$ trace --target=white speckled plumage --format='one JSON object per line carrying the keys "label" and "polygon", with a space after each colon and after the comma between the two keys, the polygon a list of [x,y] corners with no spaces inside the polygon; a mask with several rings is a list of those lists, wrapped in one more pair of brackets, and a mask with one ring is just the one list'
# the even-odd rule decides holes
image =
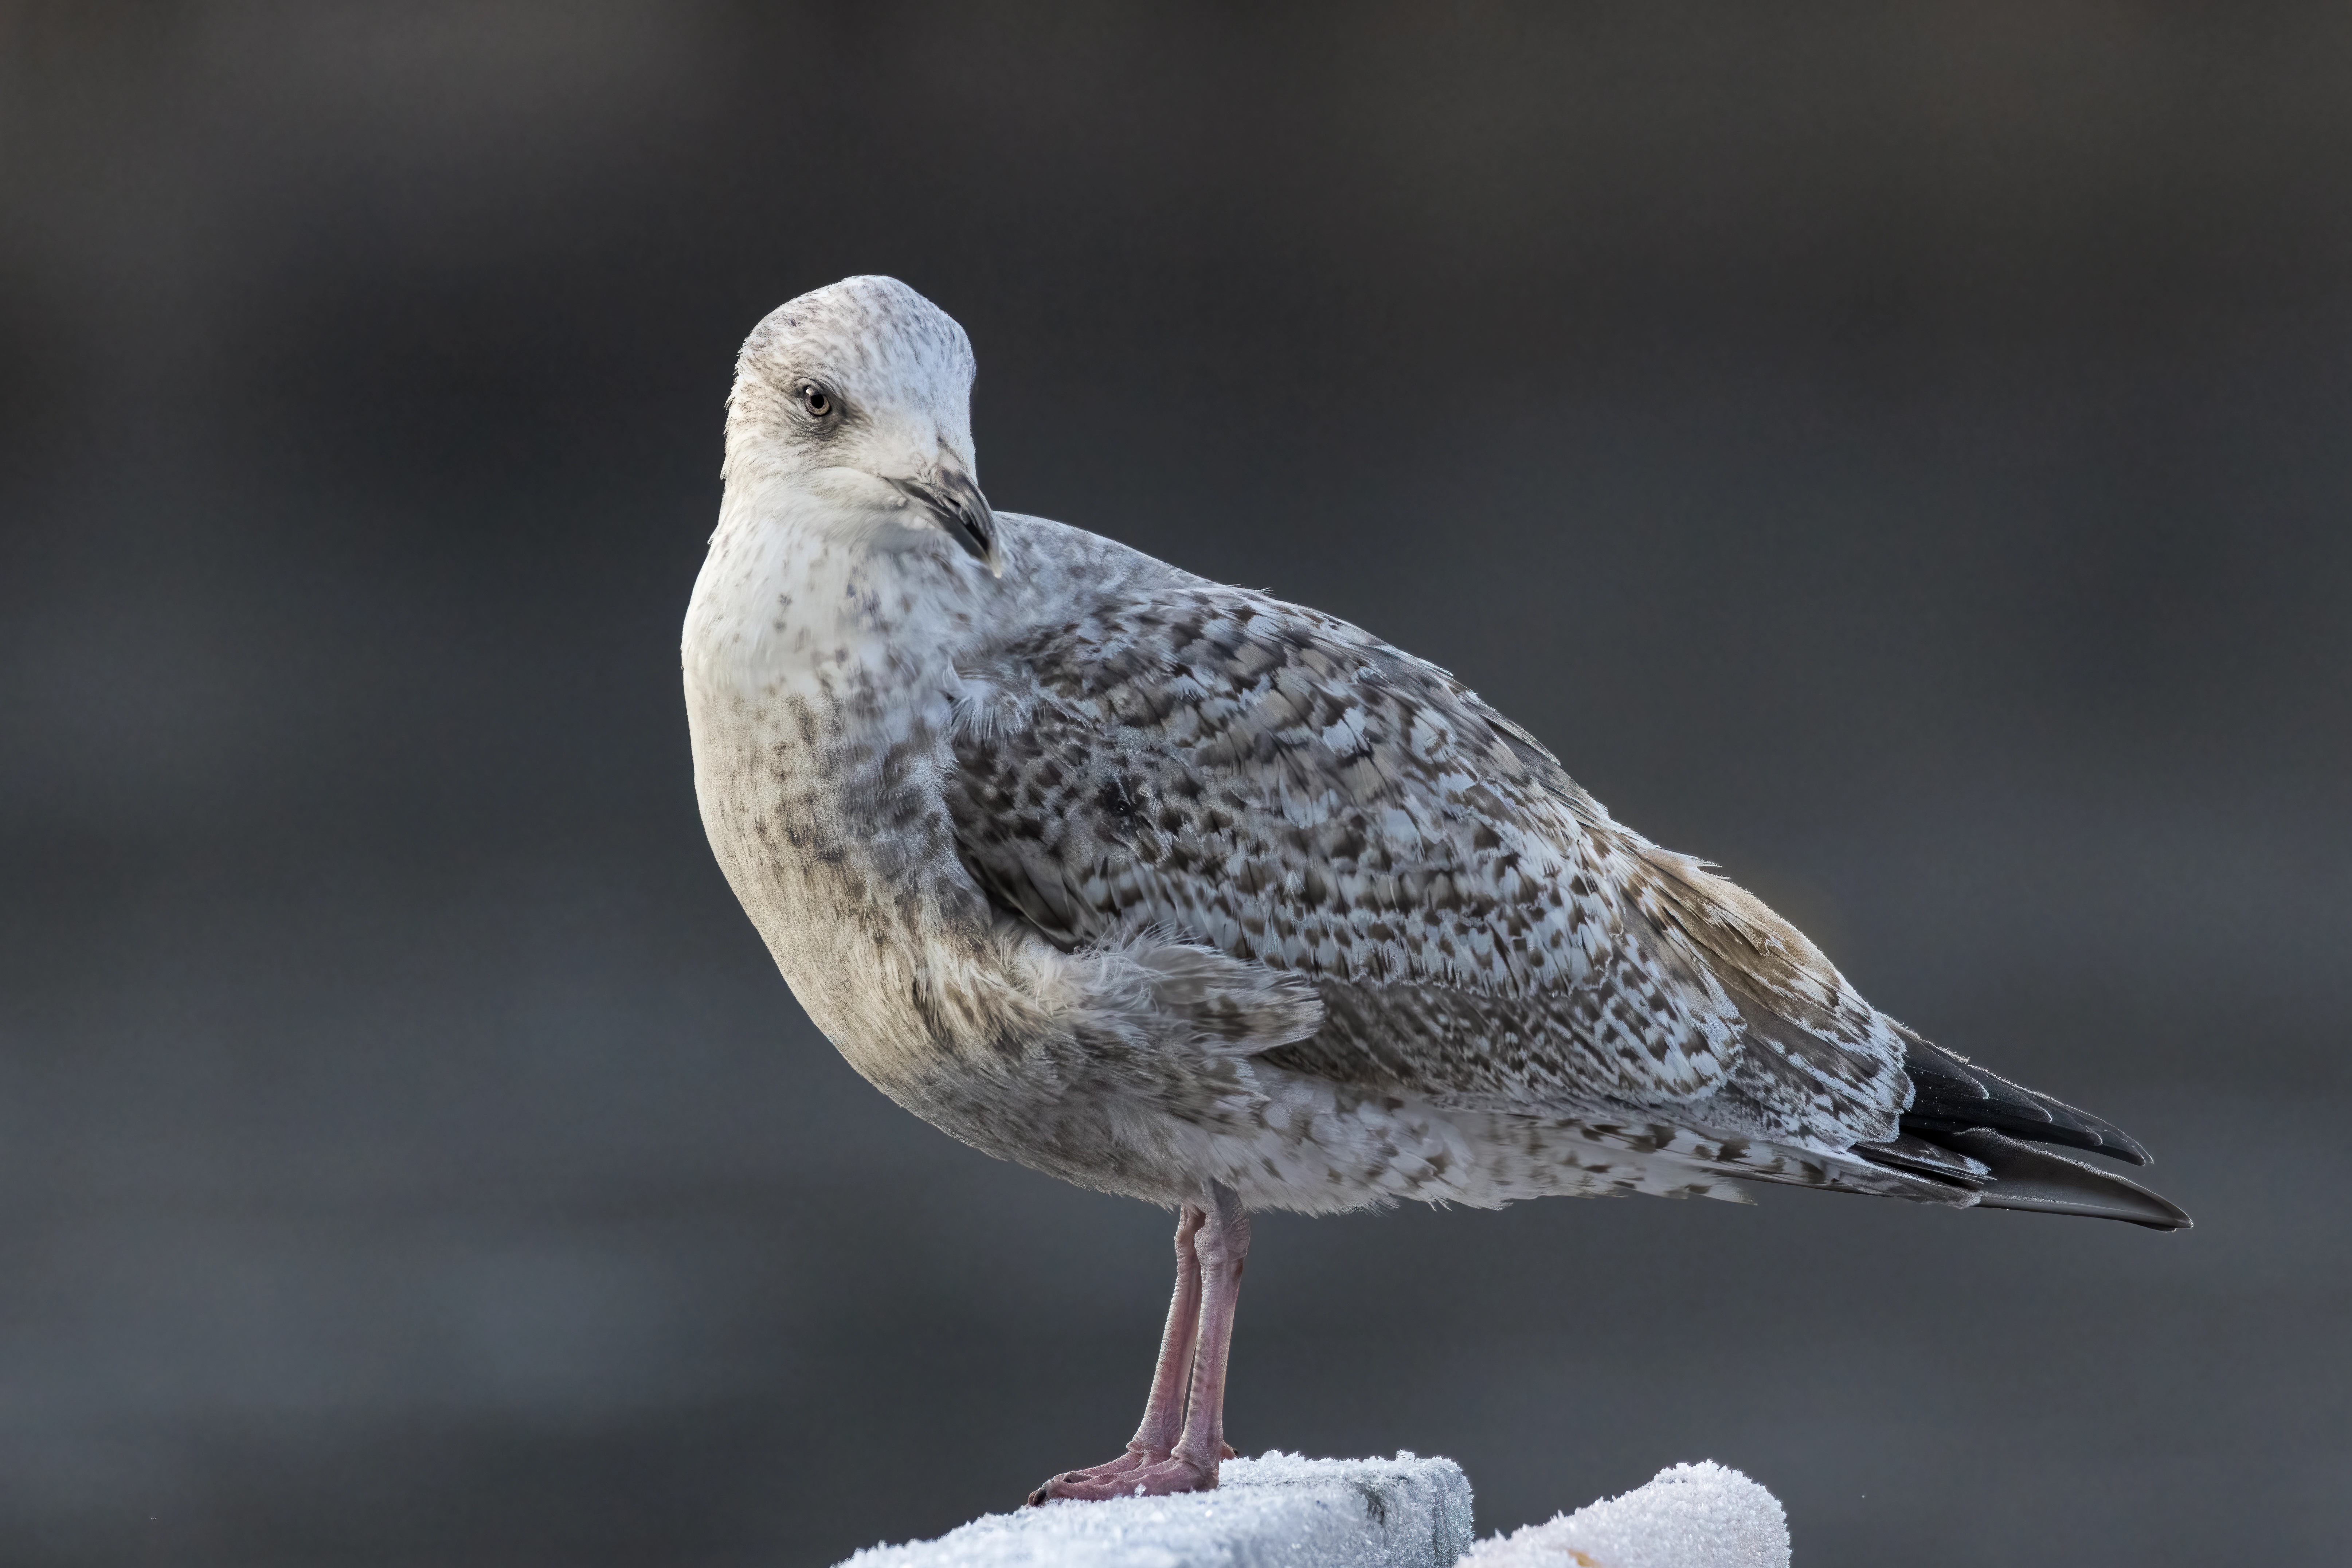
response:
{"label": "white speckled plumage", "polygon": [[1803,936],[1732,883],[1617,825],[1537,742],[1444,672],[1327,615],[1195,576],[1097,536],[1037,519],[924,504],[950,490],[977,500],[967,403],[974,360],[961,328],[902,283],[853,278],[779,308],[746,342],[729,414],[725,503],[686,624],[684,665],[698,793],[714,852],[803,1005],[848,1060],[902,1105],[980,1148],[1090,1186],[1175,1205],[1222,1181],[1248,1205],[1328,1212],[1409,1197],[1491,1205],[1527,1196],[1634,1191],[1736,1196],[1738,1176],[1968,1205],[1994,1191],[1991,1152],[1901,1124],[1926,1074],[2066,1142],[2137,1155],[2113,1129],[1940,1053],[1870,1007]]}
{"label": "white speckled plumage", "polygon": [[1226,1340],[1254,1207],[1332,1212],[1410,1198],[1489,1206],[1532,1196],[1633,1192],[1738,1197],[1738,1180],[2108,1217],[2170,1230],[2188,1216],[2138,1184],[2040,1145],[2147,1158],[2114,1127],[1944,1052],[1872,1008],[1803,935],[1729,881],[1618,825],[1538,742],[1442,670],[1322,613],[1205,580],[1087,532],[990,510],[977,489],[967,405],[974,360],[961,327],[902,283],[859,277],[788,302],[746,341],[730,406],[722,514],[687,616],[682,657],[698,793],[713,852],[803,1007],[855,1068],[907,1109],[988,1152],[1087,1185],[1178,1207],[1178,1286],[1144,1423],[1120,1460],[1051,1480],[1032,1500],[1215,1485]]}

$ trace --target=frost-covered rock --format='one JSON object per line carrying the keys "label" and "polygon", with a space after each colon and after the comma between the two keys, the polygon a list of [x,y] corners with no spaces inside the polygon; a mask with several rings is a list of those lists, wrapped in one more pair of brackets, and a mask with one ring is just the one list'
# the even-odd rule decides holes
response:
{"label": "frost-covered rock", "polygon": [[1782,1508],[1767,1489],[1743,1474],[1710,1461],[1669,1467],[1643,1487],[1477,1545],[1463,1561],[1464,1568],[1789,1568],[1790,1539]]}
{"label": "frost-covered rock", "polygon": [[1452,1568],[1472,1540],[1472,1495],[1468,1481],[1454,1461],[1400,1453],[1393,1460],[1314,1460],[1271,1451],[1258,1458],[1225,1461],[1216,1490],[1173,1497],[1058,1502],[983,1518],[931,1542],[871,1548],[854,1554],[842,1568]]}
{"label": "frost-covered rock", "polygon": [[1217,1491],[1169,1498],[1063,1502],[984,1518],[931,1542],[871,1548],[856,1554],[839,1568],[1789,1568],[1791,1546],[1784,1514],[1771,1493],[1739,1472],[1710,1462],[1671,1467],[1637,1489],[1472,1547],[1471,1488],[1453,1461],[1400,1453],[1394,1460],[1312,1460],[1276,1452],[1224,1464]]}

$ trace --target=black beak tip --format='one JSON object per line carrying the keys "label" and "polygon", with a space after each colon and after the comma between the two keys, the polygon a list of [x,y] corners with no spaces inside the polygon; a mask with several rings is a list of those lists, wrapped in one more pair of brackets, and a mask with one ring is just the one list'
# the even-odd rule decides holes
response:
{"label": "black beak tip", "polygon": [[930,512],[950,536],[994,575],[1002,576],[1002,559],[998,548],[998,526],[992,510],[976,485],[961,471],[950,469],[943,471],[936,482],[893,479],[890,484]]}

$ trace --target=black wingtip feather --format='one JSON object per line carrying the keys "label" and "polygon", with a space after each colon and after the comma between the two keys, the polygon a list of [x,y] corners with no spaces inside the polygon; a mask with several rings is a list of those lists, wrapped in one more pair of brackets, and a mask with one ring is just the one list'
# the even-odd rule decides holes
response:
{"label": "black wingtip feather", "polygon": [[[1906,1070],[1914,1086],[1913,1103],[1900,1119],[1901,1137],[1891,1142],[1855,1145],[1855,1152],[1875,1163],[1937,1177],[1974,1190],[1979,1206],[2107,1218],[2167,1231],[2190,1228],[2191,1220],[2177,1205],[2124,1177],[2034,1145],[2054,1144],[2103,1153],[2138,1166],[2152,1163],[2144,1146],[2105,1121],[2013,1082],[1903,1029],[1906,1048]],[[1943,1152],[1965,1157],[1979,1174],[1940,1164],[1936,1155]]]}
{"label": "black wingtip feather", "polygon": [[1944,1135],[1975,1127],[1988,1127],[2015,1139],[2088,1150],[2143,1166],[2153,1163],[2148,1152],[2137,1141],[2103,1119],[2010,1080],[1905,1029],[1906,1069],[1914,1085],[1914,1101],[1901,1120],[1902,1131],[1941,1142]]}

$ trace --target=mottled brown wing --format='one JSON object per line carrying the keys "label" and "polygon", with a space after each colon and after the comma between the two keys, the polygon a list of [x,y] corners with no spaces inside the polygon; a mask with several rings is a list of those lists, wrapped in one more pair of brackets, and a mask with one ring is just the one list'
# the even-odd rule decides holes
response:
{"label": "mottled brown wing", "polygon": [[1648,874],[1632,838],[1576,789],[1549,757],[1444,674],[1341,622],[1260,595],[1205,585],[1037,631],[974,669],[947,794],[965,865],[994,899],[1065,948],[1153,929],[1316,982],[1327,1007],[1322,1031],[1269,1057],[1342,1081],[1534,1106],[1686,1103],[1718,1089],[1738,1056],[1742,1020],[1702,961],[1622,891]]}

